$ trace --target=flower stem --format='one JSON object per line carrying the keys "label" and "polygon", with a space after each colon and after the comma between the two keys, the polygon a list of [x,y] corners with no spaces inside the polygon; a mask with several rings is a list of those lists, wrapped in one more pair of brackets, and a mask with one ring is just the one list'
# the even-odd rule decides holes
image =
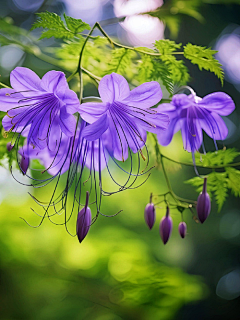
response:
{"label": "flower stem", "polygon": [[9,88],[10,90],[10,87],[1,82],[0,81],[0,86],[4,87],[5,88]]}
{"label": "flower stem", "polygon": [[[240,166],[240,162],[238,162],[234,163],[221,165],[211,166],[207,165],[195,164],[197,168],[198,167],[209,169],[222,169],[228,167],[233,167]],[[194,164],[189,162],[184,162],[175,160],[165,155],[161,154],[162,157],[172,162],[182,165],[194,167]]]}
{"label": "flower stem", "polygon": [[172,189],[171,184],[166,171],[163,159],[164,158],[161,152],[160,147],[158,144],[158,142],[156,136],[153,134],[152,133],[153,138],[158,149],[158,158],[161,165],[165,180],[169,191],[162,195],[164,195],[165,198],[165,195],[170,194],[171,196],[177,204],[178,205],[185,208],[189,208],[189,206],[194,205],[195,205],[194,201],[187,199],[182,198],[176,195]]}

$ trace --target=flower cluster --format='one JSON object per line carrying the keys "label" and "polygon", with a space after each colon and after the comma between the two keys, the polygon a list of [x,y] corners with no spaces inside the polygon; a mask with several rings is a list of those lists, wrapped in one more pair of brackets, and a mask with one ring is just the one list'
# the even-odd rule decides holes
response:
{"label": "flower cluster", "polygon": [[[69,89],[64,73],[57,71],[49,71],[40,79],[34,72],[27,68],[17,67],[11,73],[10,80],[12,89],[8,88],[0,89],[0,111],[5,111],[6,115],[3,119],[2,124],[6,132],[12,132],[12,140],[7,145],[7,149],[10,153],[14,146],[18,156],[18,163],[22,173],[26,175],[32,159],[38,159],[44,167],[41,178],[32,178],[32,185],[36,187],[44,186],[51,183],[55,183],[52,196],[46,204],[33,197],[36,202],[41,205],[44,212],[40,225],[46,216],[52,221],[55,216],[65,211],[63,224],[67,227],[67,223],[76,209],[78,213],[76,233],[80,242],[84,239],[91,225],[101,212],[101,205],[102,195],[110,195],[117,192],[136,187],[135,183],[138,177],[143,175],[150,170],[141,169],[141,158],[149,162],[146,144],[147,131],[157,135],[159,143],[164,146],[169,144],[177,131],[181,129],[184,148],[193,154],[199,149],[203,141],[202,130],[212,137],[216,146],[216,140],[224,140],[227,135],[227,128],[220,116],[230,114],[234,109],[234,104],[232,100],[227,94],[220,92],[210,94],[202,99],[193,92],[189,95],[181,94],[174,95],[171,102],[158,105],[162,97],[162,93],[159,83],[155,81],[145,83],[131,90],[125,78],[115,73],[103,77],[99,84],[100,103],[97,98],[93,102],[80,103],[76,93]],[[197,210],[199,215],[199,220],[203,223],[210,211],[210,203],[205,188],[199,198]],[[167,206],[167,212],[160,224],[160,233],[164,244],[168,241],[172,228],[172,220]],[[155,205],[150,201],[145,210],[145,220],[151,230],[155,222]],[[103,169],[117,186],[117,190],[104,190],[102,175]],[[122,182],[117,181],[111,169],[113,164],[126,179]],[[179,233],[183,239],[186,234],[186,225],[183,221],[179,226]],[[93,219],[90,207],[94,203],[96,207],[96,215]],[[65,182],[63,190],[60,180]],[[81,199],[86,196],[85,205]],[[137,165],[132,164],[135,157]],[[48,212],[53,208],[53,214]],[[125,162],[124,167],[120,163]],[[71,201],[71,207],[67,204]],[[137,167],[136,172],[132,169]]]}

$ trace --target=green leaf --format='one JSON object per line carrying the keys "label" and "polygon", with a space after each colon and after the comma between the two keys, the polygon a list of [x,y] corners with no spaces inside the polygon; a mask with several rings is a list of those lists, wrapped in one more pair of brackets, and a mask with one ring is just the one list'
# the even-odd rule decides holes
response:
{"label": "green leaf", "polygon": [[214,181],[212,184],[212,189],[214,192],[215,199],[217,204],[218,204],[218,212],[220,212],[223,205],[227,197],[227,192],[228,190],[227,185],[228,187],[227,180],[227,176],[226,172],[222,173],[220,173],[212,172],[209,176],[213,177]]}
{"label": "green leaf", "polygon": [[228,175],[228,180],[227,178],[228,187],[234,195],[236,197],[240,197],[240,171],[234,168],[228,167],[226,168],[226,172]]}
{"label": "green leaf", "polygon": [[234,159],[240,155],[240,153],[234,148],[227,148],[229,149],[224,149],[213,152],[209,152],[204,155],[201,155],[202,159],[201,162],[196,156],[196,163],[197,165],[200,164],[204,166],[221,166],[226,165],[233,162]]}
{"label": "green leaf", "polygon": [[160,58],[162,62],[166,65],[170,74],[170,76],[173,82],[179,85],[183,85],[187,83],[189,80],[189,75],[187,67],[185,66],[183,61],[181,60],[177,60],[175,56],[172,54],[176,53],[176,50],[180,49],[182,45],[181,43],[178,44],[173,41],[169,40],[159,40],[155,42],[155,46],[161,55]]}
{"label": "green leaf", "polygon": [[163,55],[166,55],[171,54],[182,47],[182,44],[180,43],[178,44],[171,40],[167,39],[163,40],[159,40],[155,42],[155,46],[158,51]]}
{"label": "green leaf", "polygon": [[108,66],[105,74],[109,74],[113,72],[124,75],[127,73],[128,69],[131,69],[132,63],[132,59],[136,53],[132,50],[127,49],[123,48],[119,48],[112,51],[112,53],[110,61],[108,64]]}
{"label": "green leaf", "polygon": [[203,47],[195,45],[188,43],[184,48],[184,54],[185,58],[189,59],[193,64],[197,64],[200,70],[205,69],[205,70],[213,72],[220,80],[222,85],[223,85],[224,73],[221,65],[218,60],[213,57],[213,55],[218,52],[209,48]]}
{"label": "green leaf", "polygon": [[90,25],[84,22],[80,19],[75,19],[71,17],[67,16],[64,12],[64,18],[67,26],[70,31],[71,31],[75,34],[82,32],[85,30],[89,30],[91,29]]}
{"label": "green leaf", "polygon": [[[216,202],[218,206],[218,211],[219,213],[227,197],[228,188],[227,173],[225,172],[221,173],[213,172],[208,175],[207,186],[207,192],[209,193],[210,197],[211,199],[213,193]],[[202,191],[203,187],[203,179],[199,177],[195,177],[191,179],[184,182],[188,184],[189,184],[195,187],[196,187],[196,191],[199,193]]]}
{"label": "green leaf", "polygon": [[49,30],[43,31],[43,32],[40,38],[40,39],[47,38],[55,37],[56,38],[64,38],[68,39],[73,38],[80,32],[81,32],[86,29],[90,29],[90,26],[82,21],[81,19],[76,19],[69,17],[64,14],[66,25],[64,23],[59,16],[55,13],[53,13],[46,11],[47,12],[37,13],[38,19],[33,25],[31,29],[32,30],[36,29],[41,27]]}

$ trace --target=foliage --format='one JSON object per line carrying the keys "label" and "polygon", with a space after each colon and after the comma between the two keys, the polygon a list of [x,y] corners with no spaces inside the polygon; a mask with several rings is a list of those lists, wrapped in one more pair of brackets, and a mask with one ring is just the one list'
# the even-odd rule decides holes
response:
{"label": "foliage", "polygon": [[212,72],[220,79],[222,86],[223,84],[224,73],[221,64],[212,56],[218,52],[215,50],[211,50],[211,48],[202,47],[188,43],[184,48],[184,54],[185,58],[189,59],[193,64],[197,64],[200,70],[204,69]]}
{"label": "foliage", "polygon": [[50,38],[52,37],[64,39],[65,38],[70,39],[68,38],[73,38],[81,32],[85,30],[89,30],[90,26],[86,23],[84,22],[80,19],[75,19],[64,14],[64,17],[66,25],[64,23],[59,16],[55,13],[52,13],[47,11],[46,12],[38,13],[37,12],[38,20],[33,24],[32,29],[33,30],[37,28],[41,28],[48,29],[47,31],[43,31],[41,36],[40,39],[46,38]]}
{"label": "foliage", "polygon": [[[203,158],[201,162],[197,161],[197,165],[201,163],[203,167],[223,166],[224,172],[218,172],[214,171],[208,174],[207,190],[210,196],[214,195],[216,202],[218,206],[218,211],[220,211],[228,195],[228,188],[236,197],[240,196],[239,180],[240,176],[240,171],[234,168],[227,166],[232,163],[234,159],[240,155],[240,153],[235,149],[228,148],[230,149],[225,149],[214,152],[209,152],[205,155],[202,156]],[[197,192],[201,192],[203,185],[203,179],[199,177],[195,177],[186,181],[186,183],[195,187]]]}

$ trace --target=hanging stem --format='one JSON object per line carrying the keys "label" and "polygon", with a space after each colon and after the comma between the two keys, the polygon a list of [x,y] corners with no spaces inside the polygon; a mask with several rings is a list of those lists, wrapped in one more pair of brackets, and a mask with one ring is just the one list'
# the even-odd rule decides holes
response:
{"label": "hanging stem", "polygon": [[[164,163],[163,158],[156,136],[153,134],[152,135],[155,142],[158,146],[158,155],[159,159],[162,169],[166,183],[169,191],[162,195],[165,198],[167,194],[170,194],[171,196],[178,205],[184,208],[190,208],[188,207],[194,205],[194,202],[191,200],[182,198],[176,195],[172,189],[171,184],[166,171]],[[188,204],[185,204],[186,203]]]}

